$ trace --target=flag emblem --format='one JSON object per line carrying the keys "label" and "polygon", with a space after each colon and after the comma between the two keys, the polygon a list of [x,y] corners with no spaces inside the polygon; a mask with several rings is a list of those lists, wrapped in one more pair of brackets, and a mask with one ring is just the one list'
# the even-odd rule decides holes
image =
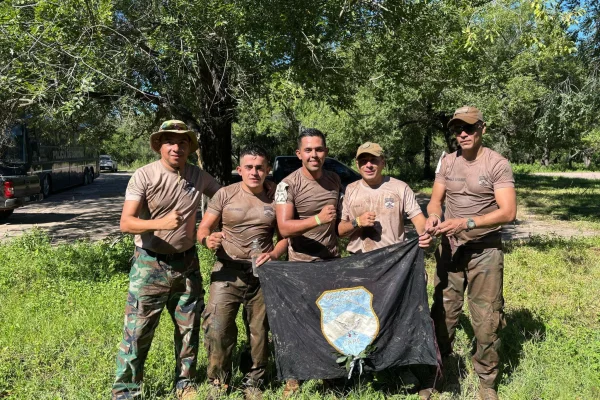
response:
{"label": "flag emblem", "polygon": [[379,320],[372,307],[373,295],[364,286],[324,291],[316,302],[321,312],[321,330],[328,343],[341,354],[357,356],[374,341],[379,331]]}

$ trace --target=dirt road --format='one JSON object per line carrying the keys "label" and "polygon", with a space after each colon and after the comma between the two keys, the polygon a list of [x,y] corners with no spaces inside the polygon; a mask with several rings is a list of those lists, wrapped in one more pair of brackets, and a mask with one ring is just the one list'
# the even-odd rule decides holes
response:
{"label": "dirt road", "polygon": [[0,225],[0,238],[4,239],[19,235],[36,226],[49,234],[54,242],[72,241],[78,239],[88,239],[97,240],[119,232],[119,220],[124,198],[125,189],[132,173],[120,172],[118,173],[103,174],[88,186],[80,186],[54,194],[41,202],[28,205],[17,209],[11,217]]}
{"label": "dirt road", "polygon": [[571,178],[583,179],[587,179],[600,180],[600,172],[546,172],[542,173],[534,173],[534,175],[545,176],[553,176]]}

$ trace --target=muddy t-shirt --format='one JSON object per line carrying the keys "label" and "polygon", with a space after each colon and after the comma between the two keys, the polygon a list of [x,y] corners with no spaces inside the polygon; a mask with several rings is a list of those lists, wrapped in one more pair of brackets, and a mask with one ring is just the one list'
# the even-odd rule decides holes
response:
{"label": "muddy t-shirt", "polygon": [[405,241],[404,214],[410,219],[422,213],[421,209],[416,200],[415,194],[405,182],[391,177],[384,177],[382,183],[373,189],[362,180],[354,182],[347,186],[343,201],[341,217],[343,221],[351,221],[367,212],[374,212],[376,216],[375,225],[371,227],[364,227],[354,231],[351,235],[347,250],[351,253],[363,253],[401,242]]}
{"label": "muddy t-shirt", "polygon": [[173,210],[181,211],[184,223],[176,230],[158,230],[135,235],[135,242],[136,246],[162,254],[170,254],[184,251],[192,247],[195,243],[196,212],[203,193],[211,198],[221,187],[214,178],[198,167],[187,163],[181,175],[176,172],[168,170],[159,160],[137,169],[129,181],[124,199],[141,202],[142,206],[139,218],[148,220],[163,218]]}
{"label": "muddy t-shirt", "polygon": [[[314,180],[304,176],[301,168],[286,177],[278,186],[275,197],[276,204],[293,204],[295,211],[295,219],[314,218],[326,205],[333,205],[337,210],[341,184],[339,176],[333,172],[324,170],[320,179]],[[290,261],[314,261],[338,257],[336,222],[335,220],[328,224],[323,224],[312,229],[299,236],[288,238],[288,256]]]}
{"label": "muddy t-shirt", "polygon": [[[445,219],[458,218],[466,218],[484,215],[494,211],[499,208],[494,195],[495,190],[514,186],[514,180],[512,170],[508,160],[498,153],[488,148],[483,148],[482,152],[476,160],[468,161],[461,156],[459,151],[444,156],[440,163],[440,167],[436,175],[435,181],[444,185],[446,190],[446,200]],[[454,237],[454,244],[458,246],[470,241],[485,241],[492,234],[501,230],[501,226],[490,228],[476,228],[468,232],[464,230]]]}
{"label": "muddy t-shirt", "polygon": [[222,246],[216,253],[217,257],[231,260],[252,259],[250,254],[253,240],[258,239],[262,253],[273,251],[273,236],[276,225],[276,218],[273,200],[264,191],[257,195],[244,191],[240,182],[220,189],[211,200],[206,212],[219,216],[221,220],[222,231],[225,235]]}

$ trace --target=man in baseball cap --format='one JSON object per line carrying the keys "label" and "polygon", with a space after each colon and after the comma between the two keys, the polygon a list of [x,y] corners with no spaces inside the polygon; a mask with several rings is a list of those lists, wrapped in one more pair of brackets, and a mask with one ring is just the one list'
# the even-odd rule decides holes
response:
{"label": "man in baseball cap", "polygon": [[[404,216],[410,219],[419,235],[419,247],[428,248],[432,240],[431,236],[425,231],[425,224],[426,220],[411,188],[403,181],[383,175],[382,171],[385,165],[384,152],[382,148],[378,143],[366,142],[357,149],[356,158],[356,164],[363,179],[348,185],[342,202],[341,220],[338,226],[338,232],[341,237],[350,236],[347,248],[348,252],[354,254],[360,254],[405,241]],[[432,391],[426,376],[415,368],[414,373],[420,377],[421,390],[427,390],[427,395]],[[404,368],[400,373],[406,379],[416,379],[408,368]]]}
{"label": "man in baseball cap", "polygon": [[[460,147],[458,151],[442,157],[438,166],[430,202],[428,206],[427,232],[443,237],[436,254],[436,271],[434,297],[431,313],[434,321],[439,349],[444,358],[452,354],[456,329],[463,306],[465,289],[468,290],[469,309],[476,340],[476,348],[472,358],[474,370],[479,376],[480,398],[487,400],[498,399],[495,389],[499,371],[499,354],[500,340],[497,333],[506,325],[503,310],[503,255],[500,231],[502,225],[514,221],[516,214],[516,198],[512,169],[507,159],[493,150],[482,146],[482,139],[486,126],[481,111],[471,106],[463,106],[455,111],[447,127],[455,136]],[[444,201],[446,206],[442,221],[442,205]]]}
{"label": "man in baseball cap", "polygon": [[195,380],[199,345],[200,317],[204,307],[204,293],[195,243],[196,213],[203,193],[211,198],[221,187],[216,180],[197,166],[186,163],[188,156],[199,147],[196,136],[182,121],[172,120],[163,123],[158,132],[151,134],[150,143],[153,150],[160,154],[160,159],[136,170],[128,184],[120,224],[121,232],[135,234],[135,250],[125,310],[125,322],[116,362],[117,366],[116,377],[112,390],[112,400],[136,398],[142,396],[141,386],[145,362],[163,308],[166,306],[175,326],[174,338],[176,359],[175,384],[177,398],[186,400],[197,399],[197,394],[193,384]]}

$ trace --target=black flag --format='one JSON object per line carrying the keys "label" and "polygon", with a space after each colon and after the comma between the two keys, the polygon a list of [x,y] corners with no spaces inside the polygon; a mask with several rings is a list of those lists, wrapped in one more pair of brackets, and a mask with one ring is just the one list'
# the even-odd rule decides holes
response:
{"label": "black flag", "polygon": [[437,365],[433,324],[430,318],[427,297],[423,255],[416,239],[367,253],[329,261],[312,263],[292,262],[268,262],[258,269],[275,346],[278,375],[280,379],[329,379],[347,376],[351,360],[353,370],[378,371],[391,367],[416,364]]}

